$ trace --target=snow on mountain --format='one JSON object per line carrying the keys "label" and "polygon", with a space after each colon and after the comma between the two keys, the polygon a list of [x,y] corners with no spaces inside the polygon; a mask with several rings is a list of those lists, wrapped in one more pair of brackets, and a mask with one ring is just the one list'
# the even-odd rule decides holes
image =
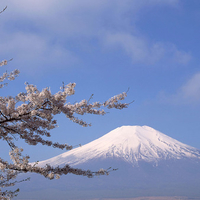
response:
{"label": "snow on mountain", "polygon": [[[89,179],[83,176],[77,176],[70,174],[63,176],[59,179],[50,181],[39,175],[30,173],[31,181],[29,182],[20,183],[20,188],[21,192],[18,197],[20,199],[27,199],[31,198],[40,199],[56,199],[59,195],[59,199],[88,199],[103,199],[110,198],[115,199],[122,198],[120,199],[131,198],[141,196],[185,196],[200,200],[200,150],[182,143],[148,126],[122,126],[108,133],[102,137],[91,142],[83,146],[59,155],[50,159],[39,162],[39,167],[48,164],[55,166],[67,164],[81,169],[95,171],[99,170],[100,168],[107,169],[110,167],[118,170],[111,172],[109,176],[100,176]],[[20,180],[26,178],[27,174],[22,174]]]}
{"label": "snow on mountain", "polygon": [[50,159],[39,162],[39,166],[43,166],[46,164],[50,164],[54,166],[68,164],[72,166],[85,163],[91,160],[96,159],[105,159],[109,158],[120,159],[125,161],[135,166],[139,161],[152,162],[157,162],[161,160],[174,159],[187,159],[185,158],[194,159],[192,158],[200,159],[200,151],[197,149],[182,143],[152,128],[147,126],[123,126],[118,128],[117,128],[103,136],[85,145],[64,153]]}

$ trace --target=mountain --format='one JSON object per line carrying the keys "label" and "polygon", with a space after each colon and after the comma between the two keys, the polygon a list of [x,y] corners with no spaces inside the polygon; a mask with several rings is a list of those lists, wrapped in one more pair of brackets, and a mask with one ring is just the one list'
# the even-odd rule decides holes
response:
{"label": "mountain", "polygon": [[133,165],[133,166],[138,165],[139,161],[159,163],[159,161],[172,159],[176,160],[183,159],[200,159],[200,150],[197,149],[182,143],[152,128],[147,126],[122,126],[108,133],[102,137],[87,144],[47,160],[39,162],[39,165],[42,166],[46,164],[49,164],[54,166],[68,164],[73,166],[85,163],[91,160],[120,159]]}
{"label": "mountain", "polygon": [[122,126],[87,144],[52,158],[39,162],[40,167],[49,164],[55,166],[67,164],[79,168],[87,170],[88,169],[96,171],[102,168],[106,169],[110,167],[119,169],[117,171],[111,172],[109,176],[101,176],[90,179],[86,177],[71,175],[63,176],[59,179],[50,181],[38,175],[30,175],[31,179],[30,183],[26,182],[20,184],[21,194],[15,199],[29,199],[30,195],[34,199],[56,199],[59,195],[59,199],[102,199],[106,198],[114,199],[119,198],[123,199],[141,196],[177,196],[200,199],[200,150],[180,142],[148,126]]}

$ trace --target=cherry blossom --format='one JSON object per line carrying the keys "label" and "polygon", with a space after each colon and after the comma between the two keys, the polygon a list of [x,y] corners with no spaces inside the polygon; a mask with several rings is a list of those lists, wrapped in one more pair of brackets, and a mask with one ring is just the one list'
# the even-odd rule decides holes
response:
{"label": "cherry blossom", "polygon": [[[15,143],[15,139],[20,139],[29,144],[30,145],[35,145],[40,144],[65,150],[71,150],[74,146],[67,144],[62,144],[46,139],[51,137],[51,130],[58,126],[55,116],[60,114],[64,114],[71,121],[84,127],[91,126],[91,124],[84,121],[77,116],[86,114],[105,115],[106,113],[105,109],[110,109],[114,108],[119,109],[127,108],[129,104],[120,102],[128,95],[124,92],[111,98],[104,102],[96,102],[90,103],[91,99],[87,100],[82,100],[73,104],[67,101],[68,97],[75,94],[75,83],[70,83],[67,85],[63,85],[56,94],[52,94],[51,90],[47,87],[40,91],[38,89],[35,85],[25,83],[25,91],[20,93],[15,96],[10,96],[6,97],[0,96],[0,139],[6,142],[10,146],[11,150],[9,154],[13,164],[0,158],[0,197],[7,199],[12,198],[17,194],[18,190],[14,191],[7,191],[2,192],[1,188],[12,186],[18,183],[14,180],[19,173],[26,173],[28,172],[40,174],[49,179],[58,179],[61,175],[72,174],[85,176],[90,178],[99,175],[108,175],[112,169],[100,169],[99,171],[93,172],[89,170],[85,171],[85,170],[73,168],[68,165],[61,167],[53,167],[49,165],[42,167],[37,166],[37,161],[34,165],[29,163],[29,156],[22,156],[23,148],[18,148]],[[19,70],[15,70],[10,73],[4,73],[0,78],[1,83],[0,88],[6,85],[3,81],[7,80],[12,81],[19,75]],[[0,63],[0,66],[7,65],[8,61],[5,60]]]}

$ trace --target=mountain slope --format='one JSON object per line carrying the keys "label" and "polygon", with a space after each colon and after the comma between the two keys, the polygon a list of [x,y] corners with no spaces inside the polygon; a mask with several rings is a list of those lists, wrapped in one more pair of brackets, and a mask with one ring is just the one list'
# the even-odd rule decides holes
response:
{"label": "mountain slope", "polygon": [[91,142],[83,146],[62,154],[47,160],[39,162],[39,165],[42,166],[46,164],[50,164],[54,166],[68,164],[73,166],[85,163],[91,160],[115,158],[113,159],[121,159],[133,165],[137,165],[139,161],[152,162],[157,162],[162,160],[175,159],[200,159],[200,151],[197,149],[182,143],[152,128],[147,126],[122,126],[112,131],[98,139]]}
{"label": "mountain slope", "polygon": [[[200,150],[184,144],[165,135],[147,126],[122,126],[110,132],[102,137],[83,146],[62,154],[50,159],[40,162],[39,165],[51,164],[55,166],[60,165],[69,164],[82,169],[96,171],[102,168],[106,169],[110,167],[119,169],[106,176],[100,176],[90,179],[86,177],[69,174],[67,176],[63,176],[59,179],[50,181],[39,175],[30,174],[31,182],[24,182],[20,183],[20,188],[21,192],[17,198],[19,200],[32,198],[33,199],[47,199],[51,200],[59,198],[60,199],[77,199],[82,200],[87,199],[130,198],[141,196],[186,196],[195,199],[200,199]],[[24,179],[24,173],[20,179]]]}

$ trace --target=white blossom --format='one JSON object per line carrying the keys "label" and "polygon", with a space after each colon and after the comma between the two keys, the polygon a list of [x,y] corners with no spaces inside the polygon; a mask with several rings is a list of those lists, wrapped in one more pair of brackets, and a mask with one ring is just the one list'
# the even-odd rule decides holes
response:
{"label": "white blossom", "polygon": [[[4,82],[5,79],[11,80],[10,81],[15,79],[19,74],[20,73],[19,70],[15,69],[15,70],[9,73],[6,72],[2,74],[4,75],[0,76],[0,82]],[[8,61],[7,60],[3,60],[5,61],[0,62],[0,67],[4,66],[2,65],[7,65]],[[0,83],[0,88],[1,88],[7,85],[7,83],[2,83],[1,85]]]}

